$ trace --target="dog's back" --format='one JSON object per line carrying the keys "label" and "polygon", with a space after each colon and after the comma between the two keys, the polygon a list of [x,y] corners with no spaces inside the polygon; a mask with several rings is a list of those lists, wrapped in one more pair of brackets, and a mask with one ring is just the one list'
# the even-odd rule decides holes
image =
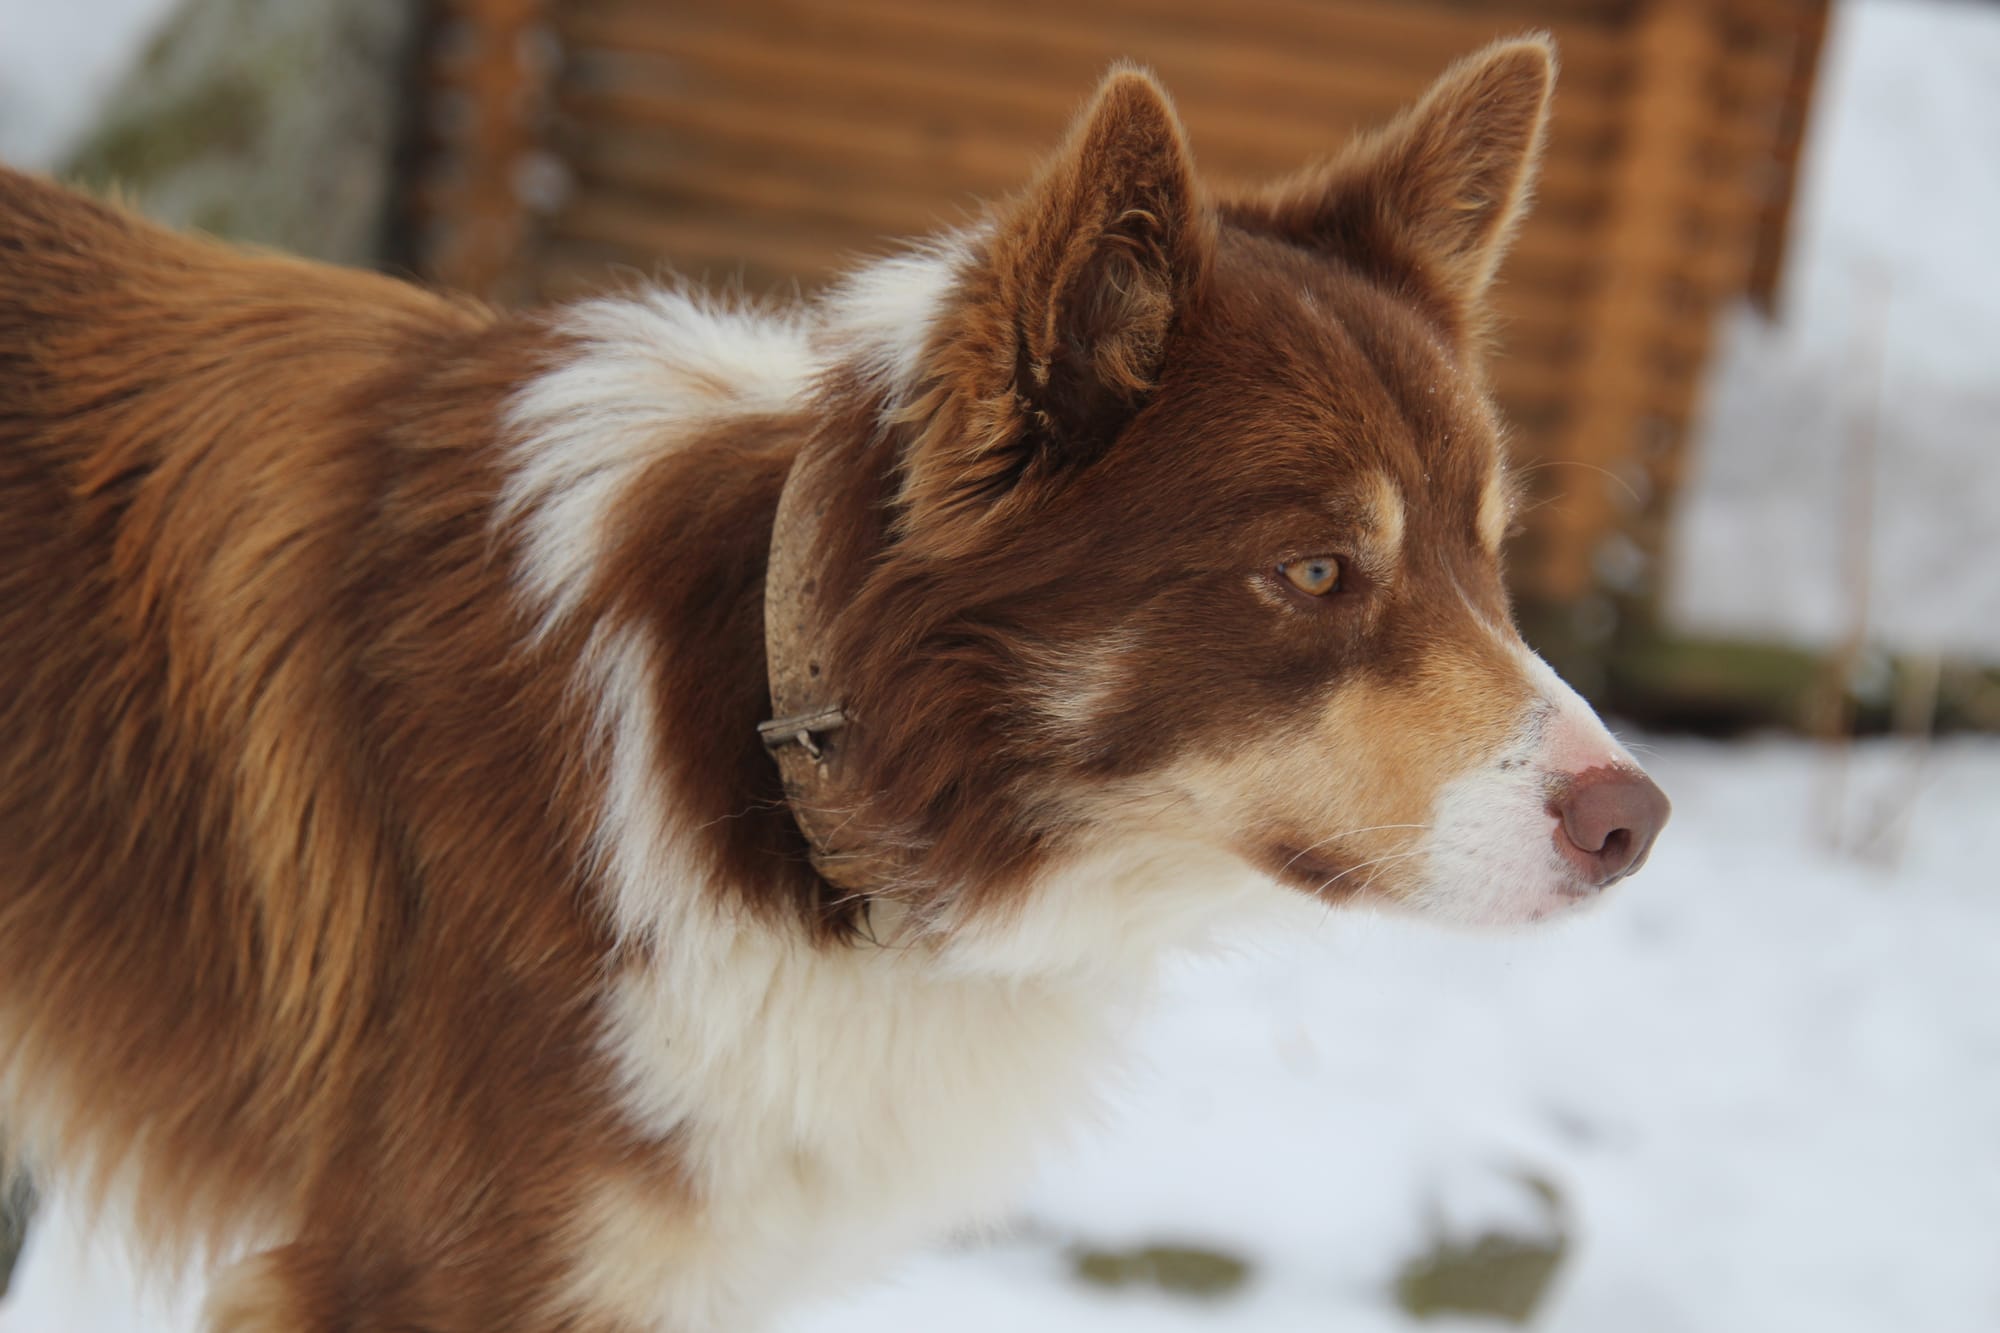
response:
{"label": "dog's back", "polygon": [[[310,997],[313,983],[335,973],[312,953],[288,949],[273,917],[323,908],[259,895],[243,861],[260,854],[258,826],[307,794],[258,789],[251,751],[229,733],[256,724],[258,681],[292,671],[291,636],[325,631],[323,597],[282,576],[328,562],[336,477],[312,491],[276,486],[277,470],[306,477],[352,379],[389,368],[396,306],[334,299],[346,276],[274,259],[253,284],[242,260],[11,171],[0,176],[0,842],[8,851],[0,871],[0,1037],[22,1108],[50,1107],[35,1137],[74,1141],[92,1155],[146,1140],[148,1171],[173,1170],[172,1192],[207,1214],[216,1195],[265,1194],[288,1170],[269,1150],[274,1119],[304,1111],[305,1087],[275,1105],[259,1077],[286,1057],[251,1039],[247,1017],[288,961],[303,1062],[338,1036],[312,1027],[340,1011]],[[369,924],[328,914],[314,929],[315,949],[351,953]],[[261,746],[335,744],[339,738],[265,734]],[[438,317],[390,287],[411,324]],[[299,356],[327,358],[323,380],[296,373]],[[242,597],[217,601],[221,582],[238,583]]]}
{"label": "dog's back", "polygon": [[382,571],[413,553],[389,534],[425,485],[424,426],[435,426],[440,456],[468,432],[410,418],[411,386],[449,369],[451,348],[484,338],[491,317],[401,283],[181,237],[28,176],[0,170],[0,848],[0,1072],[37,1152],[96,1170],[99,1184],[131,1189],[175,1238],[281,1220],[328,1162],[330,1125],[354,1123],[356,1091],[369,1084],[359,1041],[395,971],[385,940],[412,927],[394,784],[369,757],[381,738],[359,640],[379,643],[402,584]]}
{"label": "dog's back", "polygon": [[[181,237],[47,183],[0,170],[0,1116],[34,1168],[131,1218],[161,1258],[269,1244],[210,1285],[212,1329],[570,1327],[576,1302],[605,1300],[576,1227],[581,1200],[595,1191],[680,1199],[679,1154],[641,1136],[614,1096],[600,1009],[618,947],[590,893],[590,842],[601,807],[602,713],[575,688],[591,625],[545,631],[520,595],[521,527],[504,500],[516,470],[508,415],[519,392],[577,350],[560,327],[533,317],[508,318],[393,281]],[[735,443],[707,456],[701,484],[674,488],[652,547],[697,547],[730,572],[681,581],[706,643],[754,655],[761,628],[756,592],[785,458]],[[704,673],[731,693],[748,736],[765,691],[755,668]],[[638,585],[657,602],[666,575]]]}

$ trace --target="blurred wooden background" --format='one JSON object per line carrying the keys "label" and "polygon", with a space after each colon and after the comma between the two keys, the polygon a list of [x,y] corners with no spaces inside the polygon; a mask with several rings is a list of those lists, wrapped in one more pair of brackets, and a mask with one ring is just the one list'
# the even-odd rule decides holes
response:
{"label": "blurred wooden background", "polygon": [[1537,502],[1510,560],[1527,619],[1547,650],[1600,645],[1648,598],[1718,310],[1737,298],[1772,301],[1827,8],[1825,0],[1141,0],[741,0],[712,6],[653,0],[433,0],[420,80],[420,131],[406,168],[408,259],[429,278],[510,301],[557,298],[665,271],[754,293],[813,287],[851,260],[972,215],[979,201],[1018,188],[1110,62],[1129,57],[1155,68],[1178,100],[1205,176],[1220,186],[1284,173],[1394,114],[1454,59],[1497,37],[1547,27],[1559,41],[1563,71],[1539,202],[1502,277],[1499,384]]}

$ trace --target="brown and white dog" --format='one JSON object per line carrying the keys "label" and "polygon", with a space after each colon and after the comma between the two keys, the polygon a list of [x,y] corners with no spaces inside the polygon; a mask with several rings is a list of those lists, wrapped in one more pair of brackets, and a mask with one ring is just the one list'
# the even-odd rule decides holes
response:
{"label": "brown and white dog", "polygon": [[[1079,1103],[1162,952],[1283,893],[1402,907],[1461,922],[1522,923],[1584,903],[1642,861],[1667,805],[1600,723],[1515,635],[1499,565],[1513,494],[1480,364],[1484,294],[1530,187],[1551,91],[1551,49],[1534,38],[1497,45],[1453,69],[1406,116],[1327,163],[1249,197],[1207,197],[1165,94],[1142,72],[1113,72],[1036,182],[981,224],[859,271],[813,305],[772,311],[659,291],[510,316],[393,281],[182,238],[33,178],[0,176],[0,1114],[40,1172],[129,1210],[162,1256],[236,1254],[208,1289],[214,1330],[752,1330],[777,1306],[1004,1199],[1036,1144]],[[767,662],[766,572],[776,549],[796,565],[773,621]],[[766,730],[776,693],[818,712]]]}

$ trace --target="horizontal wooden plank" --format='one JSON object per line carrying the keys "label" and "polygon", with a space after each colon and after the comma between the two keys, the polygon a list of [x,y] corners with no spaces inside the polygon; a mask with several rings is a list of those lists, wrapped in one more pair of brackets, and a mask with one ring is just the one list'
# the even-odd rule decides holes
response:
{"label": "horizontal wooden plank", "polygon": [[[1009,177],[1057,142],[1065,121],[1052,122],[1043,133],[996,125],[944,108],[920,115],[907,108],[867,106],[819,98],[811,88],[727,83],[692,91],[671,89],[665,75],[567,85],[558,103],[565,116],[579,125],[617,129],[653,128],[676,135],[782,149],[793,135],[830,155],[896,154],[914,158],[947,154],[961,145],[992,145],[1004,151],[1004,165],[996,169]],[[1386,124],[1395,106],[1343,103],[1324,113],[1295,109],[1280,115],[1250,117],[1198,106],[1184,107],[1198,161],[1211,173],[1307,162],[1337,150],[1353,133]],[[1553,168],[1571,164],[1580,169],[1601,164],[1615,144],[1618,125],[1558,114],[1547,158]]]}
{"label": "horizontal wooden plank", "polygon": [[[704,156],[713,161],[760,164],[848,181],[877,179],[890,172],[914,173],[940,191],[993,196],[1018,187],[1058,136],[1005,133],[985,124],[819,105],[809,97],[733,88],[695,98],[632,85],[615,89],[571,90],[562,95],[556,147],[568,155],[624,151],[620,139],[651,140],[661,158]],[[1381,118],[1356,107],[1334,122],[1306,117],[1227,123],[1192,117],[1191,134],[1202,173],[1217,184],[1272,179],[1337,150],[1351,129],[1379,123]],[[1607,187],[1602,147],[1580,143],[1578,134],[1558,131],[1545,164],[1542,196],[1555,209],[1594,207]]]}
{"label": "horizontal wooden plank", "polygon": [[579,200],[608,197],[626,200],[649,211],[667,228],[688,217],[757,218],[808,241],[826,227],[892,239],[927,234],[968,220],[974,200],[968,195],[955,199],[933,191],[833,190],[784,172],[739,170],[723,171],[668,171],[656,175],[604,174],[585,167],[579,173],[576,195]]}
{"label": "horizontal wooden plank", "polygon": [[[1131,59],[1157,68],[1182,99],[1215,93],[1235,97],[1309,98],[1345,84],[1383,89],[1407,100],[1450,63],[1509,26],[1491,16],[1437,8],[1415,20],[1383,4],[1314,7],[1322,41],[1289,41],[1245,31],[1241,8],[1204,7],[1200,25],[1176,24],[1150,12],[1140,18],[1099,7],[920,3],[897,0],[845,0],[840,5],[785,3],[781,1],[667,9],[638,0],[598,0],[559,11],[561,29],[572,46],[687,51],[685,41],[824,51],[864,79],[876,63],[911,64],[1083,90],[1115,59]],[[1566,92],[1613,92],[1623,83],[1628,60],[1624,50],[1606,45],[1595,59],[1587,49],[1565,53]]]}
{"label": "horizontal wooden plank", "polygon": [[[1255,4],[1220,6],[1205,0],[1097,0],[1086,6],[1067,0],[1016,0],[1004,6],[948,0],[859,0],[832,6],[801,0],[740,3],[681,11],[682,21],[761,34],[831,21],[840,26],[812,31],[864,32],[879,49],[960,44],[988,46],[998,54],[1051,58],[1085,43],[1113,54],[1150,61],[1154,44],[1169,52],[1193,43],[1227,53],[1236,48],[1323,60],[1342,56],[1377,65],[1402,60],[1433,71],[1494,38],[1549,24],[1547,6],[1473,8],[1441,3],[1370,3],[1366,0],[1261,0]],[[1581,72],[1617,68],[1625,53],[1614,32],[1597,23],[1557,22],[1566,65]],[[599,17],[646,17],[657,11],[649,0],[572,0],[569,11]]]}
{"label": "horizontal wooden plank", "polygon": [[[636,126],[617,113],[627,109],[581,98],[566,104],[570,112],[554,148],[577,174],[639,188],[671,190],[726,175],[766,181],[808,203],[813,192],[831,196],[869,195],[894,230],[973,209],[979,201],[1000,199],[1020,188],[1030,177],[1039,155],[1027,146],[985,138],[930,136],[892,125],[834,126],[753,107],[741,114],[719,114],[712,108],[668,105],[657,109],[689,128],[675,133],[656,119]],[[1588,229],[1602,215],[1608,182],[1601,168],[1560,158],[1550,163],[1537,192],[1538,225]],[[1304,165],[1311,155],[1300,155],[1286,169]]]}
{"label": "horizontal wooden plank", "polygon": [[752,213],[685,210],[670,216],[641,200],[601,193],[583,197],[548,222],[549,235],[618,246],[639,266],[648,267],[663,262],[683,271],[696,264],[731,265],[739,261],[753,262],[790,277],[806,280],[819,279],[856,259],[888,252],[893,244],[876,229],[863,225],[828,221],[810,231],[791,225],[787,219]]}
{"label": "horizontal wooden plank", "polygon": [[[667,11],[603,21],[582,10],[564,20],[564,33],[574,50],[562,84],[570,90],[652,89],[696,101],[743,89],[782,102],[808,98],[825,112],[913,118],[935,125],[977,125],[987,132],[1050,142],[1073,114],[1106,61],[1096,58],[1067,73],[1038,64],[1022,68],[982,68],[939,50],[922,59],[904,58],[863,45],[852,48],[814,38],[809,21],[760,41],[673,21]],[[1259,59],[1246,57],[1239,69],[1190,60],[1184,78],[1162,63],[1188,121],[1206,136],[1225,135],[1253,144],[1270,124],[1336,126],[1340,117],[1365,108],[1365,117],[1344,129],[1383,121],[1422,90],[1423,78],[1370,66],[1345,64],[1287,80],[1282,70],[1259,72]],[[1579,122],[1616,100],[1565,89],[1563,116]]]}
{"label": "horizontal wooden plank", "polygon": [[777,267],[747,253],[713,257],[675,267],[656,260],[636,260],[626,249],[574,236],[556,234],[544,237],[534,269],[538,300],[545,302],[567,301],[604,292],[625,293],[654,286],[693,284],[720,295],[739,295],[755,300],[789,300],[801,291],[800,285]]}

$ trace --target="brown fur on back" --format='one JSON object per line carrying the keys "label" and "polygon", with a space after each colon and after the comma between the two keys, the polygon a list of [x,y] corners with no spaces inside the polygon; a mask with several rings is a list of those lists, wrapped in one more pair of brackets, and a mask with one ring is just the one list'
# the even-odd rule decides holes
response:
{"label": "brown fur on back", "polygon": [[[410,1326],[496,1327],[517,1316],[553,1261],[538,1235],[585,1163],[621,1151],[576,1092],[593,1081],[586,1007],[603,941],[585,907],[562,812],[584,779],[560,680],[505,651],[517,631],[488,523],[499,403],[547,350],[549,334],[391,281],[184,239],[26,176],[0,172],[0,716],[0,1056],[39,1151],[91,1163],[99,1186],[133,1190],[160,1247],[235,1238],[246,1222],[303,1236],[294,1263],[310,1268],[319,1241],[384,1293],[410,1283]],[[488,1256],[477,1274],[434,1266],[447,1252]],[[325,1327],[354,1292],[326,1291]],[[457,1229],[492,1231],[478,1247]]]}

